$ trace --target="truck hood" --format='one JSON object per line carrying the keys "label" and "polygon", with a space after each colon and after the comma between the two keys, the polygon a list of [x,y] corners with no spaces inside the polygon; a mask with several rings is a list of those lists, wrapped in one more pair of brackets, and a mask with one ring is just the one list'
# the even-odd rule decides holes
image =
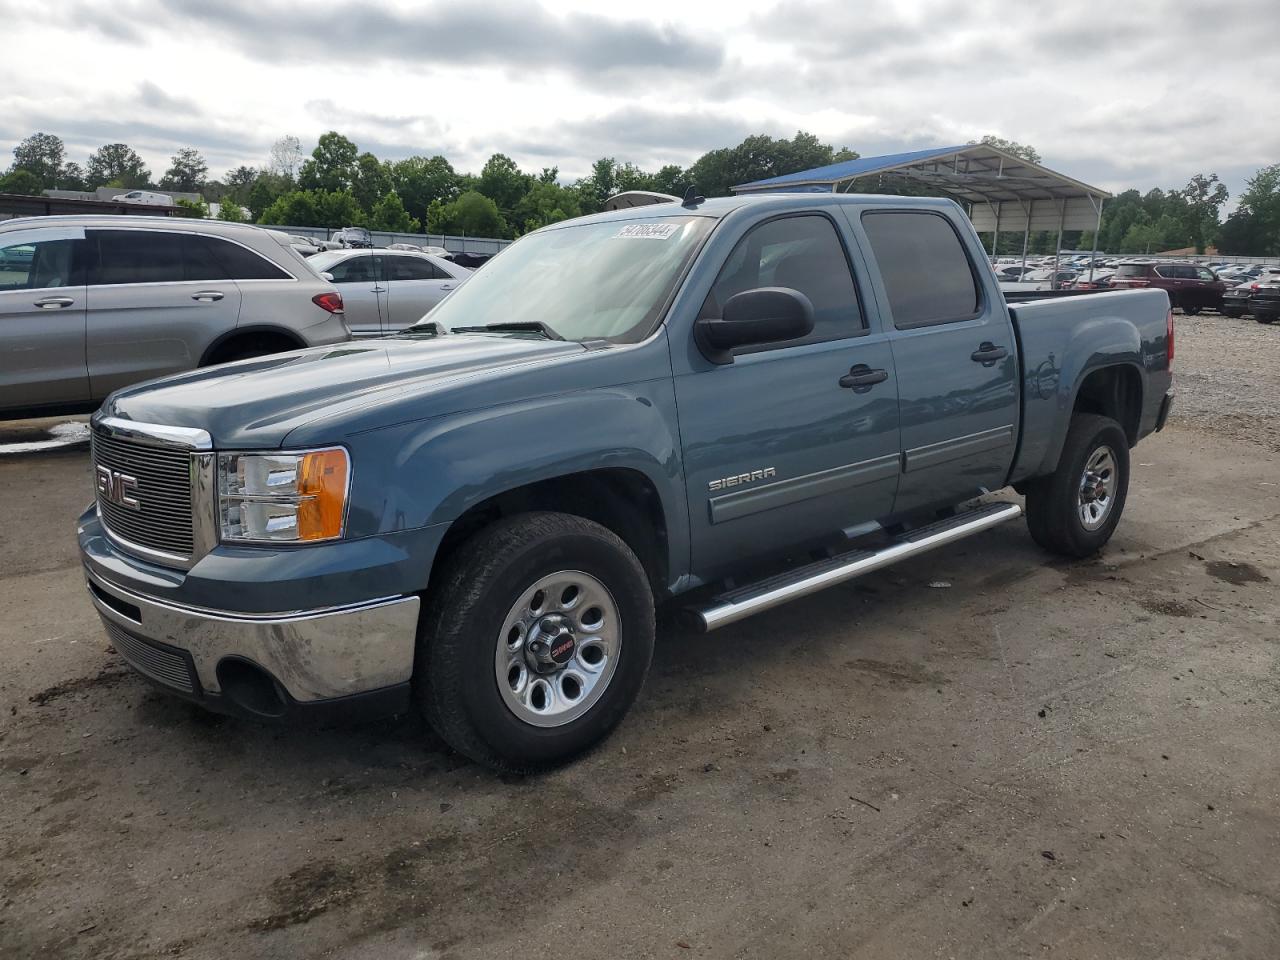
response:
{"label": "truck hood", "polygon": [[409,336],[312,348],[207,368],[122,389],[103,404],[102,414],[136,422],[199,428],[211,434],[215,448],[263,449],[279,447],[291,431],[321,419],[333,423],[338,433],[381,425],[367,416],[371,408],[386,409],[386,423],[457,412],[450,402],[451,387],[501,375],[518,367],[584,352],[581,343],[486,335],[449,335],[434,338]]}

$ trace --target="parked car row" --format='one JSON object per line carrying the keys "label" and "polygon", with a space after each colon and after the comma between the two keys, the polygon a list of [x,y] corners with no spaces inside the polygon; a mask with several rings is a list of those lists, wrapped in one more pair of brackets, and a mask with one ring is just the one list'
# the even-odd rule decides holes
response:
{"label": "parked car row", "polygon": [[325,279],[337,285],[342,295],[347,322],[355,337],[377,337],[393,333],[415,323],[469,276],[472,271],[438,256],[402,250],[354,249],[319,253],[309,259],[309,264]]}

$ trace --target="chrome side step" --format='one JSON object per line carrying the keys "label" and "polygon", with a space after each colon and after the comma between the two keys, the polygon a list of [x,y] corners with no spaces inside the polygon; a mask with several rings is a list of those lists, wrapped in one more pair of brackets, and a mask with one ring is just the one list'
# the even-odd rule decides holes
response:
{"label": "chrome side step", "polygon": [[1023,511],[1019,504],[1001,503],[989,504],[953,517],[909,531],[879,550],[855,550],[716,596],[705,604],[690,610],[702,631],[710,631],[787,602],[960,540],[1021,516]]}

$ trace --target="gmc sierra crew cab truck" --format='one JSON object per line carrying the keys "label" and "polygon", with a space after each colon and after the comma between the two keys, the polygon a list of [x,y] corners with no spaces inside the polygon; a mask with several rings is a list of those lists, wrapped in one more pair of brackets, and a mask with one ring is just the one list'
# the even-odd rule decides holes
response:
{"label": "gmc sierra crew cab truck", "polygon": [[[536,771],[590,747],[619,722],[641,689],[654,647],[656,604],[676,603],[707,631],[989,528],[1025,513],[1032,537],[1048,551],[1082,558],[1108,542],[1124,508],[1132,447],[1166,421],[1175,339],[1164,290],[1110,292],[1007,305],[969,220],[949,200],[847,195],[771,195],[624,209],[548,226],[516,242],[419,323],[387,339],[306,349],[178,375],[114,393],[92,419],[96,503],[79,519],[79,542],[91,597],[119,654],[154,683],[211,708],[257,718],[344,710],[402,712],[414,704],[458,752],[506,771]],[[978,499],[1011,486],[1026,499]]]}

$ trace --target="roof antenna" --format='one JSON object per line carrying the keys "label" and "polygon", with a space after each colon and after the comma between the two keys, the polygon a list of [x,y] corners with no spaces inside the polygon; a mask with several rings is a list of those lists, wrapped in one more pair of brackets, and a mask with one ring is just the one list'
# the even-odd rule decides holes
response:
{"label": "roof antenna", "polygon": [[698,194],[694,185],[690,185],[685,192],[682,202],[682,206],[688,208],[695,208],[699,205],[705,202],[705,197]]}

